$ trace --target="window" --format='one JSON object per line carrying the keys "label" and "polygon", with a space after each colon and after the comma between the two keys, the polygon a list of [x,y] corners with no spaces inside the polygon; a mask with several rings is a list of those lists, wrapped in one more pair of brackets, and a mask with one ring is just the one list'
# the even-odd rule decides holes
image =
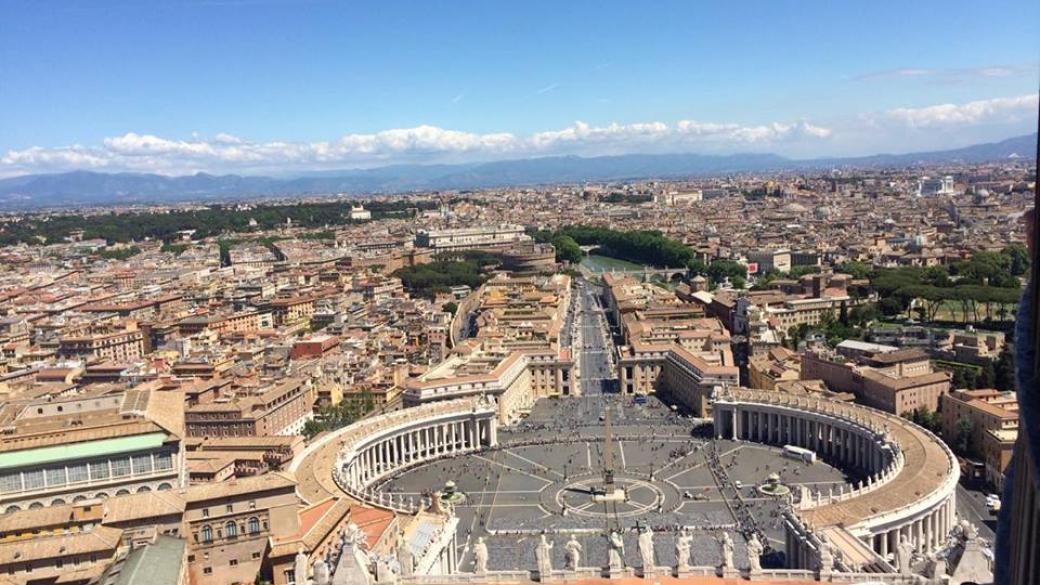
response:
{"label": "window", "polygon": [[212,531],[211,527],[209,525],[205,525],[202,529],[202,541],[207,544],[212,542],[213,538]]}
{"label": "window", "polygon": [[130,462],[129,458],[120,458],[111,460],[111,473],[113,477],[123,477],[130,474]]}
{"label": "window", "polygon": [[12,473],[0,475],[0,493],[9,493],[21,491],[21,474],[16,472],[17,473]]}
{"label": "window", "polygon": [[64,465],[60,467],[52,467],[46,469],[46,481],[48,486],[57,486],[64,485],[67,483]]}
{"label": "window", "polygon": [[232,559],[229,561],[229,565],[233,567],[237,566],[238,564],[238,563],[237,559]]}
{"label": "window", "polygon": [[85,481],[88,479],[88,471],[86,462],[81,464],[72,465],[68,467],[68,479],[69,483],[73,483]]}
{"label": "window", "polygon": [[226,513],[233,513],[233,506],[232,504],[228,504],[226,507]]}
{"label": "window", "polygon": [[261,553],[258,551],[254,551],[252,554],[252,558],[255,559],[260,559],[261,557]]}
{"label": "window", "polygon": [[89,468],[91,478],[96,479],[106,479],[110,476],[109,465],[107,461],[90,463]]}
{"label": "window", "polygon": [[212,567],[204,567],[203,572],[205,575],[209,575],[212,574]]}
{"label": "window", "polygon": [[225,526],[225,533],[228,538],[233,538],[237,536],[238,529],[236,523],[232,521],[228,521]]}
{"label": "window", "polygon": [[156,470],[167,470],[173,468],[173,464],[172,457],[171,453],[166,452],[160,453],[155,456],[154,461]]}
{"label": "window", "polygon": [[202,517],[204,518],[208,518],[209,516],[209,512],[208,508],[204,508],[206,509],[202,509]]}
{"label": "window", "polygon": [[23,476],[25,489],[42,488],[44,485],[44,474],[43,470],[38,469],[24,472]]}
{"label": "window", "polygon": [[260,531],[260,527],[258,518],[254,517],[250,517],[248,521],[248,532],[252,534],[256,534]]}
{"label": "window", "polygon": [[152,472],[152,462],[150,454],[145,454],[143,455],[136,455],[132,457],[132,466],[134,474],[143,474]]}

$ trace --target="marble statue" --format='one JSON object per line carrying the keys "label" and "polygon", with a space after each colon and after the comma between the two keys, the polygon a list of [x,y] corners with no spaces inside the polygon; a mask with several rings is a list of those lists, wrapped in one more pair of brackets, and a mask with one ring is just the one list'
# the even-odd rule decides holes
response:
{"label": "marble statue", "polygon": [[536,548],[535,553],[539,578],[543,580],[550,577],[552,573],[551,552],[554,544],[546,540],[545,534],[541,534]]}
{"label": "marble statue", "polygon": [[377,583],[383,583],[383,584],[396,582],[397,576],[391,567],[389,555],[378,555],[375,561],[375,571]]}
{"label": "marble statue", "polygon": [[757,535],[753,533],[747,541],[748,566],[752,573],[756,573],[761,572],[761,556],[764,552],[764,547]]}
{"label": "marble statue", "polygon": [[734,568],[733,553],[734,555],[734,544],[732,539],[727,532],[722,532],[721,536],[717,539],[720,547],[721,565],[722,570]]}
{"label": "marble statue", "polygon": [[960,522],[961,533],[965,541],[970,541],[975,540],[979,537],[978,528],[974,524],[967,520],[964,520]]}
{"label": "marble statue", "polygon": [[828,541],[821,541],[819,553],[819,571],[824,574],[833,572],[835,561],[832,546]]}
{"label": "marble statue", "polygon": [[582,545],[577,540],[573,533],[565,545],[566,559],[566,568],[570,571],[577,571],[580,564],[580,556],[583,549]]}
{"label": "marble statue", "polygon": [[298,547],[298,551],[294,559],[294,570],[295,582],[301,584],[305,584],[309,582],[309,561],[308,556],[304,551],[302,546]]}
{"label": "marble statue", "polygon": [[313,573],[313,581],[314,585],[329,585],[331,581],[331,576],[328,564],[324,558],[320,558],[312,565]]}
{"label": "marble statue", "polygon": [[344,541],[353,544],[360,544],[363,540],[361,531],[357,524],[352,522],[348,524],[344,537]]}
{"label": "marble statue", "polygon": [[678,569],[682,571],[688,570],[690,566],[690,556],[692,541],[692,537],[687,529],[684,526],[681,530],[676,540],[675,551]]}
{"label": "marble statue", "polygon": [[414,556],[408,542],[404,537],[402,532],[399,536],[398,545],[396,549],[396,554],[398,562],[401,568],[401,575],[406,577],[412,575],[414,571]]}
{"label": "marble statue", "polygon": [[612,530],[607,537],[608,543],[609,566],[610,570],[620,570],[624,568],[624,543],[621,534],[615,530]]}
{"label": "marble statue", "polygon": [[940,554],[933,554],[935,553],[929,555],[929,563],[930,577],[934,579],[940,579],[947,575],[947,561],[946,557]]}
{"label": "marble statue", "polygon": [[905,535],[902,535],[895,551],[895,560],[896,568],[900,574],[907,575],[911,574],[911,563],[913,555],[913,545]]}
{"label": "marble statue", "polygon": [[487,572],[488,554],[488,549],[483,537],[478,537],[473,549],[475,562],[474,560],[476,574],[481,575],[485,575]]}
{"label": "marble statue", "polygon": [[651,527],[645,526],[639,535],[637,543],[643,567],[644,575],[652,574],[655,565],[654,556],[654,552],[653,533]]}

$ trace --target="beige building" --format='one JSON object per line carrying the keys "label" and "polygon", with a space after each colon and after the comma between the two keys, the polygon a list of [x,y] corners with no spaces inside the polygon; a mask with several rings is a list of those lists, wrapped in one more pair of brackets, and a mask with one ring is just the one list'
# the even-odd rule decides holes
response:
{"label": "beige building", "polygon": [[170,490],[183,486],[186,480],[182,442],[184,434],[183,394],[175,391],[131,390],[111,395],[97,395],[38,403],[9,402],[0,411],[6,430],[0,437],[0,508],[9,513],[21,509],[63,505],[79,501],[140,492]]}
{"label": "beige building", "polygon": [[829,350],[810,350],[802,354],[801,380],[821,379],[832,392],[849,392],[856,396],[857,402],[895,414],[902,415],[919,408],[934,412],[938,411],[941,397],[949,391],[951,376],[948,372],[933,370],[927,354],[920,350],[912,349],[873,353],[852,359]]}
{"label": "beige building", "polygon": [[477,248],[511,246],[518,243],[530,241],[530,237],[525,234],[523,226],[511,224],[503,224],[497,226],[433,230],[420,230],[415,236],[415,246],[423,248],[431,248],[437,251],[447,251]]}
{"label": "beige building", "polygon": [[569,395],[576,391],[577,385],[572,375],[573,365],[569,351],[531,350],[513,351],[503,356],[502,352],[488,353],[478,348],[466,354],[456,354],[421,376],[407,381],[404,387],[403,399],[405,406],[415,406],[432,402],[485,395],[495,398],[499,421],[503,424],[512,424],[530,410],[536,400],[543,397]]}
{"label": "beige building", "polygon": [[271,537],[277,533],[293,533],[297,527],[299,499],[296,494],[296,482],[291,476],[278,472],[220,483],[195,485],[188,488],[185,495],[184,533],[188,540],[188,559],[192,583],[246,584],[255,582],[264,561]]}
{"label": "beige building", "polygon": [[1019,426],[1018,402],[1014,392],[1003,392],[991,389],[975,390],[955,390],[943,396],[940,415],[943,439],[956,449],[964,443],[968,450],[963,454],[984,462],[987,482],[998,487],[1002,486],[1004,473],[1010,461]]}
{"label": "beige building", "polygon": [[141,357],[146,353],[147,342],[144,332],[139,329],[135,321],[127,321],[120,327],[105,327],[91,328],[83,333],[60,338],[57,352],[59,356],[70,358],[100,358],[121,361],[133,360]]}
{"label": "beige building", "polygon": [[282,435],[298,434],[306,422],[313,417],[313,407],[316,397],[312,379],[304,377],[289,377],[278,382],[258,388],[243,388],[198,395],[197,401],[185,409],[185,420],[187,435],[193,437],[232,437]]}
{"label": "beige building", "polygon": [[795,352],[782,347],[773,347],[766,351],[757,353],[751,356],[748,366],[749,378],[749,386],[756,389],[769,390],[777,390],[777,384],[801,379],[801,360],[799,355]]}

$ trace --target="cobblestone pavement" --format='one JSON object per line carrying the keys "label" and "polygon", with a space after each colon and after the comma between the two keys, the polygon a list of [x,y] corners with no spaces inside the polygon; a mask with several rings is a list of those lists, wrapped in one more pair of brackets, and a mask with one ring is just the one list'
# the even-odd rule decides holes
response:
{"label": "cobblestone pavement", "polygon": [[[694,420],[677,415],[653,397],[645,406],[615,394],[603,396],[541,400],[521,424],[499,430],[500,448],[431,463],[406,471],[382,484],[382,489],[405,494],[419,494],[440,489],[451,479],[466,498],[455,508],[459,518],[458,539],[463,570],[471,568],[470,544],[480,535],[488,542],[491,569],[533,568],[536,536],[544,530],[557,545],[553,550],[556,566],[564,566],[563,544],[574,533],[584,547],[583,564],[605,564],[607,552],[603,533],[614,521],[624,531],[626,562],[639,565],[635,527],[649,525],[655,532],[655,547],[659,565],[674,565],[674,534],[679,525],[692,529],[695,565],[715,564],[719,555],[715,539],[720,530],[728,530],[735,540],[737,565],[746,563],[743,536],[749,520],[765,533],[769,544],[778,553],[783,553],[783,531],[780,521],[781,502],[758,493],[757,487],[774,471],[786,485],[822,489],[854,479],[821,462],[811,465],[782,457],[778,448],[709,438],[711,429],[697,428]],[[611,506],[593,500],[593,493],[602,486],[603,428],[600,417],[610,407],[613,424],[613,454],[618,485],[628,489],[628,501]],[[724,493],[708,463],[708,452],[715,448],[730,483]],[[734,511],[743,505],[748,512],[740,524]]]}

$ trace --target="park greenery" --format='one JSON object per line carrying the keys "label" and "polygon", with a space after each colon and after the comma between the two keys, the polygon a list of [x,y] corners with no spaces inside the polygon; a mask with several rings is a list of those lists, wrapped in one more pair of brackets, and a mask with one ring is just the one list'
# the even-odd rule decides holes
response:
{"label": "park greenery", "polygon": [[162,245],[160,251],[164,253],[168,253],[172,254],[176,256],[181,254],[189,248],[189,244],[183,243],[168,243]]}
{"label": "park greenery", "polygon": [[565,235],[579,245],[599,247],[599,254],[642,264],[661,267],[678,268],[686,267],[694,257],[693,251],[682,242],[664,236],[661,232],[653,230],[640,230],[620,231],[607,228],[580,226],[567,226],[555,232],[554,236]]}
{"label": "park greenery", "polygon": [[493,254],[476,251],[463,251],[436,255],[432,262],[399,268],[392,275],[399,278],[410,295],[431,299],[437,295],[449,292],[451,287],[465,285],[474,289],[480,286],[486,279],[489,271],[500,264],[500,258]]}
{"label": "park greenery", "polygon": [[81,230],[86,239],[102,238],[111,244],[156,239],[171,242],[178,238],[181,231],[194,229],[194,237],[201,238],[227,234],[258,232],[288,225],[306,228],[323,228],[362,222],[350,219],[350,207],[362,202],[371,213],[373,220],[411,217],[416,210],[434,209],[440,204],[435,201],[420,201],[401,199],[390,201],[375,201],[351,200],[289,204],[258,205],[245,208],[239,205],[211,205],[201,209],[181,210],[158,213],[142,212],[112,213],[92,215],[52,215],[0,222],[0,245],[55,243]]}
{"label": "park greenery", "polygon": [[952,374],[951,384],[953,388],[980,389],[994,389],[1005,391],[1014,389],[1014,366],[1012,348],[1005,346],[995,361],[984,361],[981,365],[941,360],[934,360],[935,368],[948,371]]}
{"label": "park greenery", "polygon": [[648,194],[632,194],[620,192],[613,192],[602,198],[601,202],[615,204],[631,204],[636,205],[650,202],[653,200],[653,196]]}
{"label": "park greenery", "polygon": [[879,306],[883,314],[893,316],[904,314],[908,317],[928,321],[959,316],[961,321],[1007,320],[1020,297],[1021,278],[1029,271],[1028,259],[1024,246],[1013,244],[998,252],[978,251],[969,259],[947,266],[889,268],[865,271],[861,265],[847,264],[842,268],[843,272],[866,274],[881,300]]}
{"label": "park greenery", "polygon": [[141,249],[136,246],[127,247],[104,249],[99,250],[95,253],[101,258],[111,260],[126,260],[141,253]]}
{"label": "park greenery", "polygon": [[834,346],[847,339],[862,339],[869,324],[879,318],[880,314],[876,306],[872,304],[857,305],[850,308],[844,301],[839,307],[837,316],[830,313],[824,313],[818,325],[812,326],[804,323],[800,325],[791,327],[788,331],[785,342],[791,349],[796,349],[801,342],[808,338],[810,334],[817,333],[822,335],[830,346]]}
{"label": "park greenery", "polygon": [[337,405],[324,405],[317,408],[314,418],[306,422],[301,433],[309,440],[320,433],[341,428],[354,422],[376,408],[374,398],[370,392],[362,392],[356,396],[346,397]]}
{"label": "park greenery", "polygon": [[745,287],[747,275],[747,266],[734,260],[726,259],[715,259],[709,264],[699,259],[692,259],[687,265],[691,274],[698,274],[708,278],[712,286],[717,286],[728,279],[735,288],[741,289]]}

